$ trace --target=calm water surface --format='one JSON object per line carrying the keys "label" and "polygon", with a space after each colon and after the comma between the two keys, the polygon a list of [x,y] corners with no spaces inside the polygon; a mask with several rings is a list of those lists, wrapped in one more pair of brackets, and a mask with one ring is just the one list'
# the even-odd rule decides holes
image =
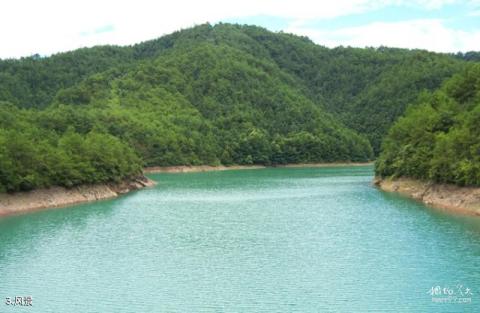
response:
{"label": "calm water surface", "polygon": [[[381,192],[371,186],[372,167],[272,169],[182,174],[151,175],[159,184],[154,188],[143,190],[112,200],[0,219],[0,312],[116,312],[433,312],[480,312],[480,219],[451,216],[437,212],[409,199]],[[442,294],[432,296],[438,300],[449,297],[444,292],[472,301],[467,304],[433,302],[429,291],[438,285]],[[5,306],[5,297],[33,296],[32,308]]]}

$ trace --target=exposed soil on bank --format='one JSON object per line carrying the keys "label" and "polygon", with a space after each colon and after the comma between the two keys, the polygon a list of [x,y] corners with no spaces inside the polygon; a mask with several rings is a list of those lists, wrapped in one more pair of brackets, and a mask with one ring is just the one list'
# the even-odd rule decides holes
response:
{"label": "exposed soil on bank", "polygon": [[374,163],[371,162],[367,163],[322,163],[300,164],[291,164],[271,166],[253,165],[217,166],[210,166],[206,165],[196,166],[179,166],[157,167],[148,167],[144,169],[144,173],[180,173],[199,172],[216,171],[235,170],[256,169],[271,168],[275,167],[282,168],[297,168],[320,167],[327,167],[350,166],[362,166],[371,165]]}
{"label": "exposed soil on bank", "polygon": [[[10,194],[0,193],[0,217],[5,216],[25,213],[42,209],[62,207],[80,203],[113,198],[131,191],[150,186],[154,186],[155,182],[143,176],[135,179],[116,184],[108,184],[86,185],[79,186],[68,189],[63,187],[54,187]],[[143,173],[182,173],[233,170],[260,169],[267,168],[266,166],[256,165],[214,166],[203,165],[201,166],[185,166],[153,167],[145,168]],[[311,164],[293,164],[279,165],[274,167],[293,167],[291,168],[354,166],[361,166],[370,165],[373,163],[315,163]]]}
{"label": "exposed soil on bank", "polygon": [[396,180],[388,179],[375,178],[374,184],[384,191],[399,193],[423,202],[428,205],[439,209],[458,214],[467,215],[480,216],[480,188],[476,187],[462,187],[454,185],[444,184],[438,184],[405,178],[395,179]]}
{"label": "exposed soil on bank", "polygon": [[131,191],[154,185],[155,182],[145,177],[141,176],[134,179],[116,184],[107,184],[85,185],[74,187],[70,189],[62,187],[55,187],[43,189],[38,189],[26,192],[19,192],[11,194],[0,194],[0,217],[9,215],[20,214],[43,209],[61,207],[80,203],[113,198]]}

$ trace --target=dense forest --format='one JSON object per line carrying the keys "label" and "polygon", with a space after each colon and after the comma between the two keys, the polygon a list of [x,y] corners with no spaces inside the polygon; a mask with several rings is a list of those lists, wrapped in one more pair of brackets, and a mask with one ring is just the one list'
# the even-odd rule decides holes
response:
{"label": "dense forest", "polygon": [[376,164],[376,171],[378,175],[385,177],[399,177],[404,176],[444,183],[450,183],[461,185],[480,186],[480,65],[477,64],[456,75],[444,83],[441,89],[435,92],[421,95],[417,104],[410,107],[407,111],[405,116],[399,119],[391,129],[383,144],[383,148]]}
{"label": "dense forest", "polygon": [[[105,46],[81,49],[46,57],[37,56],[0,61],[0,191],[10,192],[54,185],[71,187],[78,184],[117,181],[140,174],[143,166],[219,164],[272,164],[373,160],[379,152],[381,141],[394,121],[419,97],[427,101],[428,93],[437,89],[445,79],[466,70],[479,60],[478,53],[445,54],[380,47],[363,49],[341,47],[330,49],[315,44],[307,38],[283,33],[274,33],[258,27],[226,24],[211,25],[207,24],[178,32],[150,41],[127,47]],[[386,143],[377,171],[386,175],[394,174],[387,160],[388,148]]]}

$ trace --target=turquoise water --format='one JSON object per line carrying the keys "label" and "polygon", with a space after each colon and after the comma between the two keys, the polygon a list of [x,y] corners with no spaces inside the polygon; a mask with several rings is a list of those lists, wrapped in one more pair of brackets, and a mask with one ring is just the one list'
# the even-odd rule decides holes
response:
{"label": "turquoise water", "polygon": [[[155,188],[141,190],[116,199],[1,219],[0,226],[0,312],[277,312],[480,312],[480,219],[452,216],[430,209],[415,201],[379,191],[371,186],[372,167],[332,168],[270,169],[181,174],[150,175],[159,183]],[[4,304],[5,297],[32,296],[32,307],[9,306]],[[434,301],[442,301],[450,292],[468,304],[433,302],[429,290],[438,286]]]}

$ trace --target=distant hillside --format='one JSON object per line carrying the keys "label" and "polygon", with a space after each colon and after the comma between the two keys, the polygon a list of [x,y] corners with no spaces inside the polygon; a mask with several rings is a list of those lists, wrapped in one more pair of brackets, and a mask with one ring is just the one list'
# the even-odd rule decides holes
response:
{"label": "distant hillside", "polygon": [[385,48],[373,49],[342,48],[330,49],[316,45],[307,38],[281,33],[274,33],[258,27],[221,24],[214,26],[206,24],[129,47],[103,46],[63,53],[46,58],[36,57],[0,61],[0,142],[5,143],[0,149],[0,190],[14,191],[52,185],[72,186],[77,184],[118,180],[138,174],[143,165],[224,164],[272,164],[371,160],[379,150],[381,141],[392,124],[422,92],[435,90],[447,78],[465,69],[469,63],[477,59],[478,54],[453,55]]}
{"label": "distant hillside", "polygon": [[346,126],[366,135],[377,154],[382,139],[391,125],[404,111],[407,104],[413,102],[421,91],[426,90],[430,91],[439,87],[443,80],[460,71],[468,61],[479,61],[478,52],[453,55],[432,53],[424,51],[387,48],[370,49],[342,48],[329,49],[315,44],[307,38],[281,33],[273,33],[259,27],[224,24],[213,26],[206,24],[129,47],[114,47],[108,46],[77,50],[72,52],[58,54],[48,58],[26,58],[19,60],[6,60],[0,62],[0,100],[8,101],[22,107],[44,107],[48,105],[59,90],[74,85],[89,76],[110,69],[129,66],[147,60],[152,60],[161,55],[169,52],[189,49],[203,43],[209,43],[213,45],[224,45],[244,51],[253,57],[275,63],[282,72],[290,74],[295,79],[295,87],[316,104],[323,107],[342,121]]}

